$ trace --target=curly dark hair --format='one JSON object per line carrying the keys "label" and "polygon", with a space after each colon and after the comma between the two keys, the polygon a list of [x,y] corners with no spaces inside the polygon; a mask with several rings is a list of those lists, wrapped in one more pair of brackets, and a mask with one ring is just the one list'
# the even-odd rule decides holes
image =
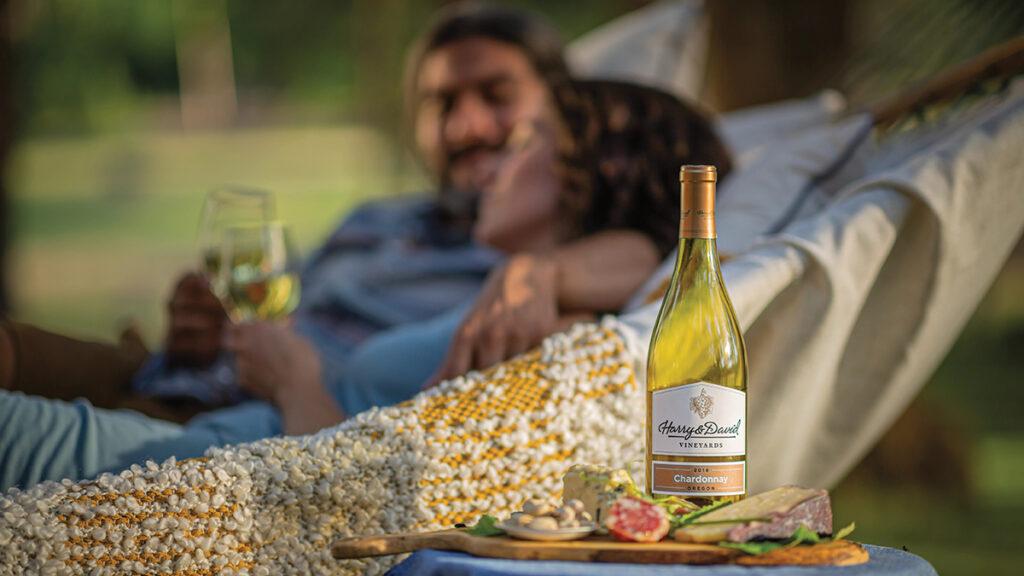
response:
{"label": "curly dark hair", "polygon": [[564,55],[564,44],[557,30],[544,18],[527,10],[475,1],[454,2],[439,10],[425,31],[414,44],[408,56],[405,81],[407,94],[411,94],[416,75],[426,55],[439,48],[467,38],[487,38],[517,47],[524,53],[534,69],[549,87],[559,86],[569,82],[570,74]]}
{"label": "curly dark hair", "polygon": [[650,236],[664,256],[677,245],[680,207],[679,170],[683,164],[716,165],[719,179],[727,177],[732,165],[730,154],[712,126],[709,115],[660,90],[624,82],[600,80],[575,80],[553,93],[569,136],[559,143],[559,156],[565,189],[561,199],[563,217],[571,236],[586,235],[602,229],[627,228],[641,231]]}

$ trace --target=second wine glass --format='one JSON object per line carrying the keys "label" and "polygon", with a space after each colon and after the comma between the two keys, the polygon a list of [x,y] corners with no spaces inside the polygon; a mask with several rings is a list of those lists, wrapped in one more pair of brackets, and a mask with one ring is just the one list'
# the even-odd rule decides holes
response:
{"label": "second wine glass", "polygon": [[201,258],[201,269],[216,294],[223,298],[224,287],[221,282],[220,265],[225,231],[230,228],[251,225],[261,225],[272,221],[274,216],[273,197],[270,192],[261,189],[233,186],[225,186],[209,191],[204,201],[197,237],[197,241]]}
{"label": "second wine glass", "polygon": [[261,224],[235,226],[224,229],[218,282],[223,291],[221,298],[232,320],[237,323],[255,319],[270,320],[280,319],[289,315],[298,305],[300,298],[299,262],[288,228],[279,222],[269,222]]}

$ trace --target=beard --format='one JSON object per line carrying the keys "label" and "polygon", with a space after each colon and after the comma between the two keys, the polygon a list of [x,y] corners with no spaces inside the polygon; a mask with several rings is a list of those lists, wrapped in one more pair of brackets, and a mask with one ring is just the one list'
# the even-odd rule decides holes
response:
{"label": "beard", "polygon": [[499,144],[476,144],[452,151],[447,155],[445,165],[445,177],[442,182],[445,186],[470,191],[482,191],[492,185],[497,175],[499,166],[507,151],[507,147],[504,142]]}
{"label": "beard", "polygon": [[491,144],[476,144],[447,153],[440,180],[441,187],[438,198],[440,208],[450,222],[459,223],[460,227],[471,227],[477,219],[481,197],[484,190],[492,183],[497,172],[497,165],[505,150],[505,143],[495,145]]}

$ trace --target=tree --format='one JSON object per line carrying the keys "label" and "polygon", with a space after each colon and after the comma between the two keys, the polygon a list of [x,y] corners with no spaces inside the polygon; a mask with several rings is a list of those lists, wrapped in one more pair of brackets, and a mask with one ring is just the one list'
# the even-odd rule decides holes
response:
{"label": "tree", "polygon": [[11,102],[11,46],[9,1],[0,0],[0,315],[8,312],[10,306],[7,290],[7,256],[9,225],[8,197],[6,187],[6,174],[7,158],[13,138],[13,116]]}
{"label": "tree", "polygon": [[718,111],[728,111],[789,98],[805,96],[822,89],[834,78],[836,69],[844,63],[849,50],[848,25],[851,2],[847,0],[824,0],[809,2],[802,0],[717,0],[707,3],[710,20],[710,42],[706,93],[702,99]]}

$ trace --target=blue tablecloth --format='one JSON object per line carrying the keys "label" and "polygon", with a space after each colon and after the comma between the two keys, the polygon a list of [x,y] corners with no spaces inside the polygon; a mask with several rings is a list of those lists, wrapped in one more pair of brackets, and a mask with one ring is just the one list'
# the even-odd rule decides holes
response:
{"label": "blue tablecloth", "polygon": [[463,553],[429,550],[418,551],[388,572],[388,576],[557,576],[620,576],[624,574],[646,576],[781,576],[785,575],[810,576],[936,576],[936,571],[927,561],[913,554],[890,548],[866,545],[871,560],[863,565],[844,567],[745,567],[730,565],[704,566],[676,565],[656,565],[506,560],[474,557]]}

